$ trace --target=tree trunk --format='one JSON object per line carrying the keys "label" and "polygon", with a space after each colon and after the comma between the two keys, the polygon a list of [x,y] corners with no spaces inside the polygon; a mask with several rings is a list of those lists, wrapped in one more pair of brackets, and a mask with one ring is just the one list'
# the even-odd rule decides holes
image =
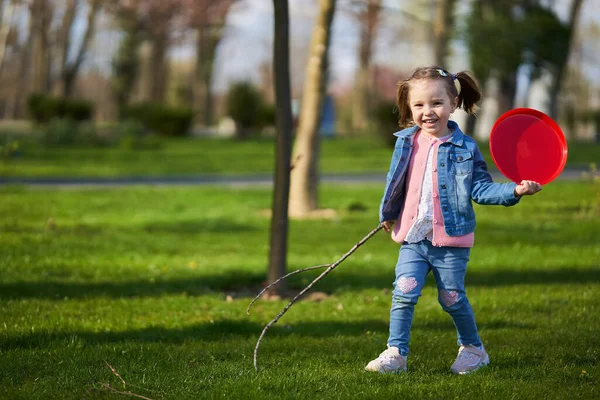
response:
{"label": "tree trunk", "polygon": [[514,108],[516,92],[516,71],[506,76],[499,79],[499,87],[500,95],[498,101],[499,106],[498,115],[499,116],[508,111]]}
{"label": "tree trunk", "polygon": [[436,66],[444,67],[445,65],[446,58],[449,52],[449,43],[454,24],[454,11],[456,0],[438,0],[437,2],[436,13],[433,27],[434,43],[434,62]]}
{"label": "tree trunk", "polygon": [[320,10],[312,34],[310,53],[306,71],[301,111],[292,160],[293,166],[291,176],[290,199],[290,215],[301,217],[318,208],[318,173],[317,169],[318,161],[318,133],[322,110],[322,106],[326,83],[327,58],[330,41],[330,35],[336,0],[320,0]]}
{"label": "tree trunk", "polygon": [[63,80],[63,96],[67,97],[71,96],[74,88],[74,84],[81,65],[87,52],[91,40],[95,34],[96,16],[101,6],[101,0],[91,0],[89,3],[89,8],[87,16],[87,24],[82,43],[76,56],[75,61],[71,64],[67,65],[65,58],[65,62],[62,76]]}
{"label": "tree trunk", "polygon": [[372,54],[373,43],[379,21],[379,16],[381,9],[381,0],[367,0],[366,9],[358,16],[360,24],[360,30],[359,61],[357,71],[355,77],[355,83],[352,118],[353,131],[363,131],[368,127],[368,123],[370,119],[371,104],[370,99],[371,84],[370,79],[370,69]]}
{"label": "tree trunk", "polygon": [[31,19],[33,38],[32,61],[33,71],[31,83],[32,92],[39,93],[47,93],[49,90],[50,57],[48,33],[52,18],[52,13],[51,6],[47,0],[34,0],[31,4]]}
{"label": "tree trunk", "polygon": [[[10,102],[7,107],[6,115],[13,119],[17,119],[23,117],[25,113],[23,105],[26,93],[29,89],[27,83],[31,70],[32,53],[35,33],[37,26],[34,19],[34,11],[31,5],[29,6],[30,20],[29,31],[25,45],[21,49],[19,57],[19,65],[17,81],[15,87],[14,93]],[[25,4],[23,7],[27,7]]]}
{"label": "tree trunk", "polygon": [[215,51],[220,38],[220,34],[216,37],[211,33],[215,29],[221,29],[210,25],[206,25],[197,28],[196,57],[196,67],[194,76],[193,91],[193,107],[198,113],[198,122],[205,126],[212,126],[213,102],[213,96],[211,88]]}
{"label": "tree trunk", "polygon": [[[287,0],[274,0],[274,50],[273,54],[275,95],[276,101],[276,127],[277,131],[275,177],[273,195],[270,246],[268,276],[268,282],[271,283],[286,274],[287,243],[288,233],[288,209],[290,174],[291,133],[292,127],[291,96],[289,62],[289,13]],[[275,293],[283,294],[287,288],[284,280],[274,289]]]}
{"label": "tree trunk", "polygon": [[168,70],[166,60],[166,55],[168,47],[168,30],[165,29],[155,33],[152,37],[151,42],[151,52],[149,62],[150,75],[148,80],[150,101],[159,103],[163,102],[165,98],[166,86]]}
{"label": "tree trunk", "polygon": [[134,88],[139,69],[140,64],[138,52],[141,41],[139,31],[136,23],[129,21],[126,18],[123,22],[124,28],[124,36],[121,41],[118,51],[113,60],[112,65],[113,72],[111,80],[111,84],[118,108],[119,118],[123,117],[122,112],[129,101]]}
{"label": "tree trunk", "polygon": [[2,15],[2,22],[0,28],[0,76],[4,64],[7,41],[11,28],[12,17],[14,12],[15,6],[15,0],[8,0],[9,2],[5,7],[5,11]]}
{"label": "tree trunk", "polygon": [[550,114],[551,118],[556,119],[558,115],[558,99],[560,92],[564,75],[567,68],[575,30],[578,24],[581,6],[584,0],[573,0],[571,4],[568,26],[569,32],[569,37],[567,50],[563,60],[557,67],[550,90],[549,97],[550,95]]}
{"label": "tree trunk", "polygon": [[57,37],[59,52],[59,59],[60,75],[61,79],[57,83],[58,88],[53,91],[63,94],[65,90],[64,85],[64,77],[68,61],[68,55],[71,44],[71,31],[74,20],[75,20],[76,10],[81,0],[66,0],[64,13]]}

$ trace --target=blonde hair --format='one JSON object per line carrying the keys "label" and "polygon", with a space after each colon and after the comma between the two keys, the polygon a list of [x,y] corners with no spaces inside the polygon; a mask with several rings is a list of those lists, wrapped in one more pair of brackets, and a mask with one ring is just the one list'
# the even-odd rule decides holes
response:
{"label": "blonde hair", "polygon": [[409,104],[409,93],[412,81],[421,80],[440,80],[445,83],[448,94],[451,99],[458,98],[457,108],[461,108],[469,114],[475,114],[477,110],[477,103],[482,99],[482,93],[474,77],[468,71],[462,71],[455,74],[451,74],[442,67],[420,67],[415,69],[409,78],[398,82],[397,98],[396,103],[399,114],[399,119],[398,123],[401,128],[408,127],[414,125]]}

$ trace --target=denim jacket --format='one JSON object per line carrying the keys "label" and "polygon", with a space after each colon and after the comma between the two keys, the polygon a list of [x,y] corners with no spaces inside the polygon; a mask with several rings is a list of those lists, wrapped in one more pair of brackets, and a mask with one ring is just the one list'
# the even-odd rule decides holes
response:
{"label": "denim jacket", "polygon": [[[462,133],[455,121],[448,121],[448,128],[454,131],[449,139],[439,145],[437,162],[438,176],[438,189],[445,230],[449,236],[459,236],[468,234],[474,231],[476,225],[474,212],[471,200],[479,204],[512,206],[518,203],[520,199],[514,196],[515,183],[494,183],[487,169],[487,165],[475,141]],[[380,206],[380,222],[391,220],[397,220],[404,204],[406,178],[408,167],[412,153],[415,134],[419,129],[417,125],[395,133],[397,139],[386,181],[385,191]]]}

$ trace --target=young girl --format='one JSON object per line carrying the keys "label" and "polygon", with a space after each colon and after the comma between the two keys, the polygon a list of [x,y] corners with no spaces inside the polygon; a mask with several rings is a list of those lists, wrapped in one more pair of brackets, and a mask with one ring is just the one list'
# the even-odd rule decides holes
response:
{"label": "young girl", "polygon": [[452,74],[439,67],[416,68],[409,78],[399,83],[397,101],[400,116],[399,125],[406,128],[395,134],[397,139],[380,208],[380,220],[386,232],[390,232],[393,240],[402,244],[396,268],[390,322],[388,348],[366,366],[365,370],[392,373],[405,371],[414,308],[429,272],[433,271],[438,291],[438,300],[444,310],[450,314],[457,329],[459,350],[451,371],[457,374],[467,374],[489,363],[489,359],[478,333],[473,312],[466,295],[464,282],[470,250],[474,242],[475,217],[471,199],[479,204],[511,206],[517,204],[523,195],[532,195],[541,190],[541,184],[531,181],[523,181],[518,185],[511,183],[494,183],[487,170],[487,166],[475,141],[463,133],[455,122],[449,120],[450,115],[459,107],[472,114],[482,94],[473,78],[466,72]]}

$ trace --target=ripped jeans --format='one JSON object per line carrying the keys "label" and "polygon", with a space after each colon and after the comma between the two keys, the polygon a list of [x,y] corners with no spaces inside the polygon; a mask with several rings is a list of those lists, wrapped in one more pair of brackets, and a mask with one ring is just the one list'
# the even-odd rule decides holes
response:
{"label": "ripped jeans", "polygon": [[408,354],[408,346],[413,317],[414,307],[425,283],[428,272],[433,271],[438,291],[438,300],[444,310],[450,314],[457,330],[458,338],[458,345],[470,345],[481,346],[473,312],[466,295],[464,284],[467,264],[470,253],[470,248],[449,247],[435,247],[429,240],[424,240],[417,243],[403,243],[396,268],[396,278],[394,284],[392,304],[390,314],[390,333],[387,345],[397,347],[404,357]]}

